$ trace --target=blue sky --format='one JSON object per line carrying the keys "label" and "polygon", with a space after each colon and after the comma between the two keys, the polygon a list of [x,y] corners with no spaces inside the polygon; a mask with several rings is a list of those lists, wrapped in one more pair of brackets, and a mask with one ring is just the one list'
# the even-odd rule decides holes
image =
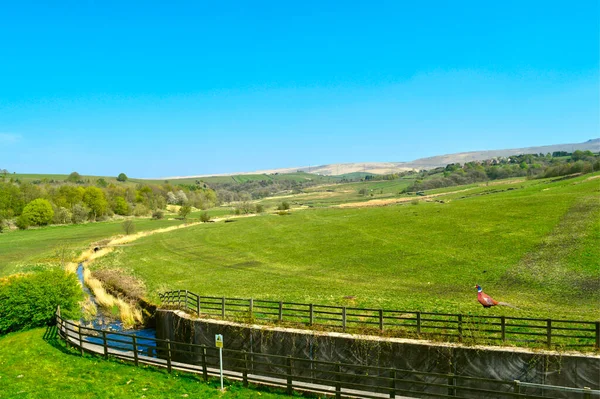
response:
{"label": "blue sky", "polygon": [[80,1],[53,2],[3,2],[0,14],[0,139],[0,168],[23,173],[71,173],[115,175],[122,171],[135,178],[220,173],[347,162],[407,161],[422,157],[455,152],[586,141],[599,136],[599,1],[367,1],[140,2]]}

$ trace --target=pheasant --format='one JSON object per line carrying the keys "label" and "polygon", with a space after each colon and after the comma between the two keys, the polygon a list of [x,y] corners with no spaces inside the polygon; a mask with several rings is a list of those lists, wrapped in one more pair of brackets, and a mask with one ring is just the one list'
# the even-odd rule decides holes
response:
{"label": "pheasant", "polygon": [[477,295],[478,300],[482,305],[485,308],[487,308],[498,305],[511,307],[512,308],[519,309],[514,306],[510,304],[503,302],[498,302],[488,295],[484,293],[482,287],[476,284],[475,288],[477,288],[478,292],[478,297]]}

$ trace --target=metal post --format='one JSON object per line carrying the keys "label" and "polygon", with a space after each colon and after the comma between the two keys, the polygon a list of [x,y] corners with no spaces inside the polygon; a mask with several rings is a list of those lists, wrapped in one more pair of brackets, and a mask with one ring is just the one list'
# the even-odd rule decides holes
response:
{"label": "metal post", "polygon": [[547,319],[547,344],[548,348],[550,348],[552,344],[552,321],[551,319]]}
{"label": "metal post", "polygon": [[135,366],[137,366],[139,365],[138,358],[138,353],[137,346],[136,337],[134,334],[132,337],[132,341],[134,356],[134,362]]}
{"label": "metal post", "polygon": [[342,308],[342,327],[344,332],[346,331],[347,315],[347,311],[345,306],[343,307]]}
{"label": "metal post", "polygon": [[223,376],[223,367],[222,352],[222,348],[219,348],[219,356],[220,374],[220,381],[221,389],[222,393],[224,391]]}

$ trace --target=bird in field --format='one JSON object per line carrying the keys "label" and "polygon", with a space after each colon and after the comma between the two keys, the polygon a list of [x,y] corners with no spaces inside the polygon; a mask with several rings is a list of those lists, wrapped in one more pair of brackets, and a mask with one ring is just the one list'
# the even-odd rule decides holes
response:
{"label": "bird in field", "polygon": [[495,300],[491,297],[483,292],[483,290],[481,286],[477,285],[474,287],[477,288],[478,293],[477,298],[484,308],[489,308],[496,305],[505,306],[517,309],[519,309],[510,304],[504,302],[500,302]]}

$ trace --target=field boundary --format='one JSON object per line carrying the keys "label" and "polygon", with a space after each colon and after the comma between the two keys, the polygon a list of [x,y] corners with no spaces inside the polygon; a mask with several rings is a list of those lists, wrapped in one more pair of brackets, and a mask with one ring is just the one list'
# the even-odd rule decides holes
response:
{"label": "field boundary", "polygon": [[486,316],[414,311],[362,308],[240,298],[201,296],[187,290],[175,290],[159,294],[163,307],[178,309],[198,315],[253,322],[282,323],[332,331],[351,331],[367,334],[417,338],[424,338],[471,344],[514,345],[524,345],[530,347],[543,347],[551,349],[590,350],[598,351],[600,347],[600,321],[587,321],[529,318],[506,316]]}
{"label": "field boundary", "polygon": [[[457,398],[469,398],[484,395],[499,398],[558,398],[563,396],[548,396],[548,391],[554,391],[579,393],[586,399],[598,395],[600,391],[587,388],[563,387],[522,382],[463,376],[451,373],[445,374],[382,367],[329,362],[297,357],[240,351],[224,348],[223,353],[224,376],[229,380],[241,381],[245,387],[251,384],[284,388],[290,396],[295,391],[325,394],[339,399],[343,397],[371,399],[376,398],[450,397]],[[135,366],[150,365],[165,368],[170,372],[176,370],[202,375],[205,381],[219,375],[218,363],[219,353],[216,347],[144,337],[85,327],[75,322],[62,318],[58,307],[55,318],[58,335],[66,344],[79,349],[82,356],[86,352],[107,358],[111,357],[133,362]]]}

